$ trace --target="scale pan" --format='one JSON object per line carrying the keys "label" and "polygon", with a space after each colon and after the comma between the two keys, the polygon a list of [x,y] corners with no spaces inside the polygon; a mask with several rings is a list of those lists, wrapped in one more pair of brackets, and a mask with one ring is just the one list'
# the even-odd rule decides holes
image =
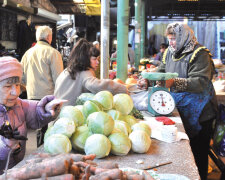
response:
{"label": "scale pan", "polygon": [[152,72],[144,72],[144,70],[141,74],[143,78],[150,80],[165,80],[172,79],[178,77],[178,73],[168,73]]}

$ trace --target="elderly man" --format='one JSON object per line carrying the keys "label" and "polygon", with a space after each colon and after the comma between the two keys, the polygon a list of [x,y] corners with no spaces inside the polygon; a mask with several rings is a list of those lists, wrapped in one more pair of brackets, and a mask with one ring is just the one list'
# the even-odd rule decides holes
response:
{"label": "elderly man", "polygon": [[[60,53],[50,45],[52,41],[52,29],[47,26],[39,26],[36,31],[36,38],[37,42],[35,46],[26,51],[23,57],[21,62],[23,69],[23,82],[26,86],[28,99],[39,100],[47,95],[54,94],[55,82],[58,76],[63,70],[63,63],[62,58]],[[43,143],[43,137],[44,133],[39,132],[40,136],[38,139],[38,146]],[[46,126],[42,131],[45,132],[47,128]]]}

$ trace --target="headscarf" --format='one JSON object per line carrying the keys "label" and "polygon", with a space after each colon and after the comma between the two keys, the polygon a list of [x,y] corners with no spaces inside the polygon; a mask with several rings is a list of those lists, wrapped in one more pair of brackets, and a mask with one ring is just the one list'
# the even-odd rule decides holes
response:
{"label": "headscarf", "polygon": [[4,56],[6,57],[0,57],[0,81],[4,80],[8,78],[16,76],[20,78],[22,77],[23,72],[21,64],[19,63],[17,59],[14,58],[9,56]]}
{"label": "headscarf", "polygon": [[170,46],[169,45],[169,49],[172,53],[172,54],[176,56],[177,55],[182,54],[193,51],[194,48],[197,43],[198,43],[193,31],[188,25],[181,23],[179,23],[175,22],[177,23],[172,23],[168,25],[166,31],[170,28],[172,28],[173,33],[174,32],[176,40],[176,49],[175,49]]}

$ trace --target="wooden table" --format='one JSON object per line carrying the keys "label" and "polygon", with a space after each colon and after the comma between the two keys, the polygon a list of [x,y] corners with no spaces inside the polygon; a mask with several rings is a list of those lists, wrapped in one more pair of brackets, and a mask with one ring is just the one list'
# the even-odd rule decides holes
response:
{"label": "wooden table", "polygon": [[[198,172],[191,149],[189,144],[189,140],[182,140],[178,142],[173,143],[169,143],[163,142],[152,138],[152,142],[149,151],[145,154],[138,154],[130,152],[127,156],[117,156],[111,155],[103,159],[96,159],[95,162],[112,161],[117,162],[121,168],[129,167],[139,169],[149,166],[153,166],[159,164],[172,161],[172,163],[164,166],[158,167],[156,173],[159,174],[163,173],[168,174],[176,174],[183,175],[187,177],[191,180],[195,180],[200,179]],[[25,164],[25,161],[33,158],[32,154],[25,156],[24,160],[19,163],[16,167],[19,167]],[[177,128],[178,126],[178,131],[184,132],[184,129],[182,123],[176,123]],[[34,153],[44,152],[43,146],[39,147]],[[145,164],[137,164],[136,161],[139,160],[143,160]]]}

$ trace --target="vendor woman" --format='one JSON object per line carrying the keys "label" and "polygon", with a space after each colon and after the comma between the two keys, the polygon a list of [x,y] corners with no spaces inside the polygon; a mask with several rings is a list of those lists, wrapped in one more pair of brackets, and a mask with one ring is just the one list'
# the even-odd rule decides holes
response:
{"label": "vendor woman", "polygon": [[[54,100],[54,96],[50,95],[46,96],[38,102],[38,101],[27,100],[23,100],[17,97],[20,95],[20,85],[22,74],[23,74],[21,65],[17,60],[11,57],[7,56],[8,57],[1,57],[0,60],[0,129],[0,174],[2,174],[6,164],[9,153],[10,153],[10,156],[8,168],[11,168],[23,159],[25,154],[26,141],[20,139],[26,139],[27,135],[27,128],[36,129],[40,128],[48,123],[53,120],[58,114],[62,104],[62,101]],[[2,128],[7,127],[9,128]]]}

